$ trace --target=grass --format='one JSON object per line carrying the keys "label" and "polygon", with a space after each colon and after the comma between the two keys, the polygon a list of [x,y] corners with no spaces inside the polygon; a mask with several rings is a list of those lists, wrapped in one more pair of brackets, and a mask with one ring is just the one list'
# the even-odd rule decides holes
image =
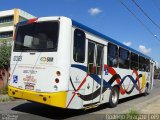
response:
{"label": "grass", "polygon": [[15,98],[7,96],[0,98],[0,103],[3,102],[14,101],[15,99]]}
{"label": "grass", "polygon": [[[8,83],[7,83],[4,88],[0,90],[0,103],[3,102],[14,101],[15,99],[16,98],[10,97],[7,95],[8,91]],[[1,98],[1,96],[2,96],[2,97]]]}
{"label": "grass", "polygon": [[129,110],[129,112],[124,114],[121,114],[118,119],[119,120],[138,120],[139,115],[140,117],[140,112],[134,109],[130,109],[132,110]]}
{"label": "grass", "polygon": [[10,100],[9,97],[5,97],[7,96],[0,98],[0,102],[6,102]]}

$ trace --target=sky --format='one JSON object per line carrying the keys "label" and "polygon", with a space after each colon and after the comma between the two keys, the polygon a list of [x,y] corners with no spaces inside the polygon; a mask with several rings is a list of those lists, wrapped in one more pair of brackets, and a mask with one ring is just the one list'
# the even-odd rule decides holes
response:
{"label": "sky", "polygon": [[[93,29],[114,39],[128,46],[149,56],[154,60],[160,62],[160,5],[160,0],[135,0],[136,2],[142,9],[140,10],[132,0],[5,0],[0,0],[0,11],[7,10],[15,8],[19,8],[37,17],[52,16],[65,16],[73,19]],[[131,14],[123,5],[124,3],[132,12]],[[121,1],[123,2],[123,4],[120,2]]]}

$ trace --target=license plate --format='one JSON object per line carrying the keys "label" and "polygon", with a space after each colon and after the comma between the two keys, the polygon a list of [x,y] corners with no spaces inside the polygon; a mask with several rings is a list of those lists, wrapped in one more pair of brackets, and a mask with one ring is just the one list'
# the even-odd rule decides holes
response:
{"label": "license plate", "polygon": [[32,85],[25,85],[25,89],[32,90],[34,90],[34,86]]}

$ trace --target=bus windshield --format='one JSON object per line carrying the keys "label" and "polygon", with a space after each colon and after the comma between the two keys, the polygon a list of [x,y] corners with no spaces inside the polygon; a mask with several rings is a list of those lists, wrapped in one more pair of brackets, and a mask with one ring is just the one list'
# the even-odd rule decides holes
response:
{"label": "bus windshield", "polygon": [[41,22],[39,23],[34,23],[18,26],[16,38],[14,46],[14,51],[21,51],[19,52],[32,51],[49,52],[57,51],[58,42],[59,28],[59,23],[57,22]]}

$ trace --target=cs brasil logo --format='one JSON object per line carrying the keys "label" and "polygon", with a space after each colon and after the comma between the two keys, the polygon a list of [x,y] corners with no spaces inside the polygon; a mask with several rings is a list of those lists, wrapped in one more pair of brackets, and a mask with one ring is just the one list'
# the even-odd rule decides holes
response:
{"label": "cs brasil logo", "polygon": [[40,60],[42,62],[53,62],[54,58],[52,57],[41,57]]}
{"label": "cs brasil logo", "polygon": [[13,75],[13,83],[18,83],[18,76],[17,75]]}

